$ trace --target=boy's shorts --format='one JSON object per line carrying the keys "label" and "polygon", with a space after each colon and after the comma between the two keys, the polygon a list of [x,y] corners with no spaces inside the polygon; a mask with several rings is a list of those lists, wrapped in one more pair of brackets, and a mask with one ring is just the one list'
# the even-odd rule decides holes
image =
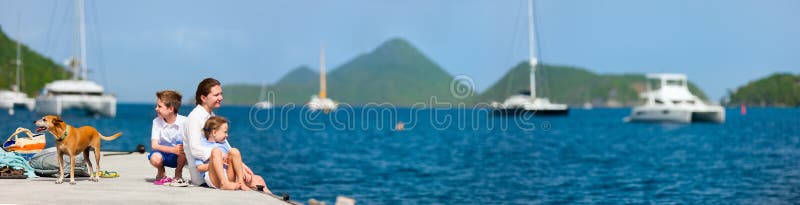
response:
{"label": "boy's shorts", "polygon": [[175,168],[177,167],[178,155],[172,153],[168,153],[159,151],[152,151],[148,156],[148,161],[154,153],[158,153],[162,155],[163,163],[163,165],[167,167]]}

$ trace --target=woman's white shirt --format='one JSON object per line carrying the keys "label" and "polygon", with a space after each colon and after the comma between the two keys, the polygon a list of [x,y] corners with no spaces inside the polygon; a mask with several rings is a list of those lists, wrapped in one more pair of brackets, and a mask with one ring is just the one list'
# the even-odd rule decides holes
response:
{"label": "woman's white shirt", "polygon": [[[199,185],[205,182],[204,181],[196,168],[195,159],[201,159],[204,161],[210,157],[211,150],[212,149],[202,145],[202,141],[207,140],[202,129],[207,119],[208,119],[215,114],[207,112],[201,105],[197,105],[190,113],[187,117],[184,135],[184,151],[186,154],[188,166],[189,164],[192,184]],[[227,143],[227,139],[226,141],[223,143]]]}

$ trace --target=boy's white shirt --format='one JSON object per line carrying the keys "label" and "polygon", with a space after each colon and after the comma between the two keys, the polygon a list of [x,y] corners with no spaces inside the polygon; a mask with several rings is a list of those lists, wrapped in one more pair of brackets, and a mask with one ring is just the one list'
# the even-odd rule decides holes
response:
{"label": "boy's white shirt", "polygon": [[[210,157],[211,149],[202,145],[202,140],[207,140],[202,130],[207,119],[214,115],[214,113],[208,113],[201,105],[197,105],[190,113],[187,118],[186,122],[184,138],[184,151],[187,158],[187,162],[190,172],[191,180],[192,184],[199,185],[205,182],[196,168],[195,159],[201,159],[204,161]],[[228,143],[226,139],[224,143]]]}
{"label": "boy's white shirt", "polygon": [[153,124],[151,134],[151,140],[158,140],[158,145],[169,146],[174,146],[182,143],[185,133],[185,129],[184,129],[187,118],[181,115],[177,115],[175,120],[172,124],[168,124],[163,118],[157,117],[153,120]]}

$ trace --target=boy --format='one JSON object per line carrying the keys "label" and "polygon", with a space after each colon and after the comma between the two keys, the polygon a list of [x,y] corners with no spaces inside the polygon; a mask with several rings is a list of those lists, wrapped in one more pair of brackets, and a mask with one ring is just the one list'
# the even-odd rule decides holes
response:
{"label": "boy", "polygon": [[[157,169],[157,173],[154,184],[159,185],[168,184],[172,186],[188,186],[188,182],[182,179],[182,174],[183,168],[186,163],[186,158],[184,152],[182,143],[184,126],[185,128],[186,117],[178,114],[181,103],[182,96],[177,92],[170,90],[156,92],[157,100],[157,104],[155,109],[157,116],[153,121],[151,140],[152,151],[148,156],[151,165]],[[165,166],[175,168],[174,180],[165,176]]]}

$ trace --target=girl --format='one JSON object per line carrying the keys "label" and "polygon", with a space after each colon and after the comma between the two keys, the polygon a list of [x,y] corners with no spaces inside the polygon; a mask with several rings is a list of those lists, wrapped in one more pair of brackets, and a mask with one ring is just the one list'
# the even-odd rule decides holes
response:
{"label": "girl", "polygon": [[[259,176],[245,173],[245,166],[241,159],[241,155],[238,149],[231,147],[227,142],[229,125],[227,120],[223,117],[213,116],[208,119],[203,127],[203,131],[207,139],[202,144],[202,146],[212,149],[211,154],[208,160],[194,159],[199,171],[203,172],[205,182],[209,187],[227,190],[249,190],[260,185],[264,187],[264,191],[269,193],[263,178]],[[250,180],[245,180],[245,178],[250,178]]]}

